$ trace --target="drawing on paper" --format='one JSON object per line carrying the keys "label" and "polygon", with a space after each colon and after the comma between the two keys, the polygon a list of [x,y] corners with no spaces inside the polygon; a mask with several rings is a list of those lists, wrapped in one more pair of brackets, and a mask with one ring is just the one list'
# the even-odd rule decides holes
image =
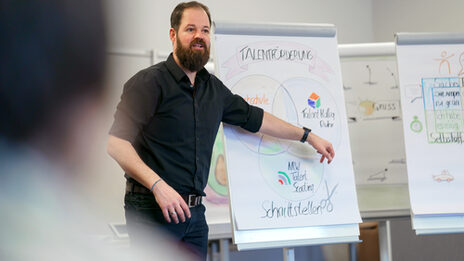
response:
{"label": "drawing on paper", "polygon": [[223,137],[223,132],[221,128],[217,134],[213,149],[210,168],[208,180],[208,183],[205,189],[206,196],[205,199],[211,203],[220,204],[227,204],[228,200],[227,195],[228,195],[227,184],[227,174],[224,155],[224,149],[222,137]]}
{"label": "drawing on paper", "polygon": [[[350,131],[350,139],[357,142],[352,144],[352,155],[357,164],[353,164],[358,184],[384,184],[407,183],[407,177],[401,174],[406,172],[406,165],[400,163],[404,153],[402,141],[402,132],[400,94],[396,63],[392,57],[349,58],[342,62],[342,68],[344,84],[353,88],[345,93],[348,120]],[[421,97],[421,87],[417,83],[411,91],[412,100],[417,96]],[[377,157],[372,157],[368,162],[365,158],[375,154]],[[376,82],[376,85],[368,85],[370,72],[370,82]],[[401,138],[392,142],[392,136]],[[383,148],[381,153],[377,152],[379,147]]]}
{"label": "drawing on paper", "polygon": [[424,108],[428,142],[431,144],[437,144],[456,143],[460,144],[464,143],[464,107],[463,103],[464,97],[464,89],[463,84],[464,78],[460,77],[438,77],[436,78],[422,78],[422,87]]}
{"label": "drawing on paper", "polygon": [[464,134],[463,77],[459,75],[461,69],[459,60],[464,47],[462,43],[450,44],[444,42],[432,44],[397,45],[397,52],[398,66],[400,73],[400,85],[403,110],[404,141],[408,171],[408,184],[412,215],[442,215],[464,213],[462,201],[464,189],[457,185],[462,179],[462,156],[464,148],[463,138]]}
{"label": "drawing on paper", "polygon": [[398,100],[379,100],[375,101],[370,98],[365,99],[361,99],[357,102],[351,102],[348,104],[355,104],[360,115],[363,120],[372,120],[387,119],[391,119],[395,120],[395,119],[399,118],[400,111],[400,105]]}
{"label": "drawing on paper", "polygon": [[448,59],[454,56],[454,54],[448,55],[447,51],[442,51],[441,53],[441,57],[434,60],[439,61],[439,65],[438,70],[439,74],[447,74],[447,75],[451,74],[451,68],[450,63]]}
{"label": "drawing on paper", "polygon": [[422,122],[418,120],[418,116],[414,116],[413,118],[413,122],[412,120],[410,124],[410,128],[413,132],[417,133],[420,133],[422,131],[423,127]]}
{"label": "drawing on paper", "polygon": [[377,82],[373,82],[372,79],[372,70],[370,65],[366,65],[366,68],[368,72],[368,81],[364,82],[364,83],[369,85],[373,85],[377,84]]}
{"label": "drawing on paper", "polygon": [[391,86],[390,89],[398,89],[399,87],[397,76],[395,74],[388,66],[386,69],[393,80],[394,81],[394,85]]}
{"label": "drawing on paper", "polygon": [[458,76],[460,76],[464,75],[464,52],[462,52],[459,57],[460,71],[458,72]]}
{"label": "drawing on paper", "polygon": [[374,173],[370,175],[369,176],[368,180],[371,181],[377,180],[381,182],[385,181],[387,178],[387,174],[388,170],[386,167],[384,170]]}
{"label": "drawing on paper", "polygon": [[[261,108],[286,121],[300,127],[307,126],[317,129],[332,141],[335,147],[340,143],[340,118],[337,106],[331,94],[323,83],[310,78],[291,78],[281,83],[267,76],[261,75],[251,75],[241,79],[231,88],[233,92],[243,97],[251,104],[258,104]],[[320,156],[312,147],[297,141],[291,141],[279,139],[258,133],[251,134],[240,128],[233,128],[231,131],[242,144],[249,150],[259,155],[259,168],[262,176],[268,185],[278,194],[284,198],[291,200],[302,200],[311,198],[318,190],[323,179],[324,165],[319,163]]]}
{"label": "drawing on paper", "polygon": [[398,95],[398,81],[395,74],[391,68],[395,68],[387,63],[377,62],[365,63],[353,63],[353,67],[349,68],[355,73],[364,74],[367,68],[367,81],[360,81],[356,76],[352,81],[344,83],[344,86],[351,86],[343,89],[348,90],[354,89],[356,91],[351,91],[346,94],[348,118],[351,123],[367,120],[398,119],[400,116],[400,107],[399,98],[395,99]]}
{"label": "drawing on paper", "polygon": [[448,182],[448,183],[453,181],[454,179],[454,177],[450,174],[448,170],[444,169],[439,175],[434,175],[432,176],[434,181],[439,182],[437,183],[446,182],[444,181]]}
{"label": "drawing on paper", "polygon": [[375,102],[370,100],[364,100],[359,103],[359,109],[362,114],[366,116],[369,116],[373,114],[374,110],[374,108]]}
{"label": "drawing on paper", "polygon": [[312,93],[311,94],[308,99],[308,105],[312,107],[314,109],[319,108],[320,106],[320,96],[319,96],[315,93],[314,92]]}
{"label": "drawing on paper", "polygon": [[406,159],[404,158],[400,158],[402,159],[393,159],[388,163],[391,164],[406,164]]}
{"label": "drawing on paper", "polygon": [[282,185],[291,185],[291,181],[289,176],[284,172],[280,171],[278,171],[278,182]]}

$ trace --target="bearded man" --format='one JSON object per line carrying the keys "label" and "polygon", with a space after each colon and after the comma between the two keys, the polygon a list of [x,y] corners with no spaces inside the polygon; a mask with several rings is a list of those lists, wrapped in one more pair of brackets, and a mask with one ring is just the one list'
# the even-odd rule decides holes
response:
{"label": "bearded man", "polygon": [[184,243],[202,259],[206,259],[208,240],[208,228],[205,218],[205,208],[201,202],[207,182],[213,145],[220,121],[239,126],[251,132],[258,132],[280,138],[307,142],[322,154],[321,163],[326,159],[330,163],[335,154],[331,143],[315,135],[307,128],[299,128],[279,119],[257,107],[250,105],[241,97],[233,94],[223,83],[204,68],[209,58],[211,19],[208,8],[202,4],[194,1],[177,5],[171,15],[171,27],[169,33],[173,46],[173,52],[167,60],[139,72],[126,83],[115,116],[108,142],[108,152],[119,164],[126,173],[125,213],[131,244],[150,246],[150,238],[160,229],[167,231],[176,240]]}

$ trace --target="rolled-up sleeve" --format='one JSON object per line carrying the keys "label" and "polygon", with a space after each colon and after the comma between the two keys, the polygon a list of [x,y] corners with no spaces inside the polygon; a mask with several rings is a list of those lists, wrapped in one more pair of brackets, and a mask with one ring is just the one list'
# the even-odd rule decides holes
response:
{"label": "rolled-up sleeve", "polygon": [[224,107],[222,121],[226,123],[234,125],[239,126],[251,132],[256,132],[260,129],[262,124],[264,111],[261,108],[248,104],[241,96],[232,94],[228,88],[224,86],[225,90],[224,91]]}
{"label": "rolled-up sleeve", "polygon": [[160,97],[159,88],[156,88],[151,74],[141,71],[132,77],[124,86],[124,90],[114,116],[114,121],[109,133],[110,134],[133,143],[140,132],[145,124],[150,120],[156,109]]}

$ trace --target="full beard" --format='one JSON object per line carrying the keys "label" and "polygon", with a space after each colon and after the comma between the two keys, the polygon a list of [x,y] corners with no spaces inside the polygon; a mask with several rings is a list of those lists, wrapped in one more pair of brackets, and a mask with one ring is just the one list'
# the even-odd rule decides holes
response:
{"label": "full beard", "polygon": [[[194,39],[186,49],[180,42],[177,37],[177,47],[175,51],[176,56],[178,57],[179,61],[184,68],[192,72],[197,72],[202,69],[209,59],[209,48],[203,40],[198,38]],[[192,50],[192,46],[198,43],[205,47],[203,50]]]}

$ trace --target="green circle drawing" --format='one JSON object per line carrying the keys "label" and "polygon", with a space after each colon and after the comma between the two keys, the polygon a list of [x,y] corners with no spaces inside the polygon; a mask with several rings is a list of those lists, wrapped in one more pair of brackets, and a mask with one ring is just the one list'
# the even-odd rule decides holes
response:
{"label": "green circle drawing", "polygon": [[413,119],[414,119],[410,124],[410,128],[413,132],[420,133],[422,131],[423,127],[421,122],[419,121],[417,116],[414,116]]}

